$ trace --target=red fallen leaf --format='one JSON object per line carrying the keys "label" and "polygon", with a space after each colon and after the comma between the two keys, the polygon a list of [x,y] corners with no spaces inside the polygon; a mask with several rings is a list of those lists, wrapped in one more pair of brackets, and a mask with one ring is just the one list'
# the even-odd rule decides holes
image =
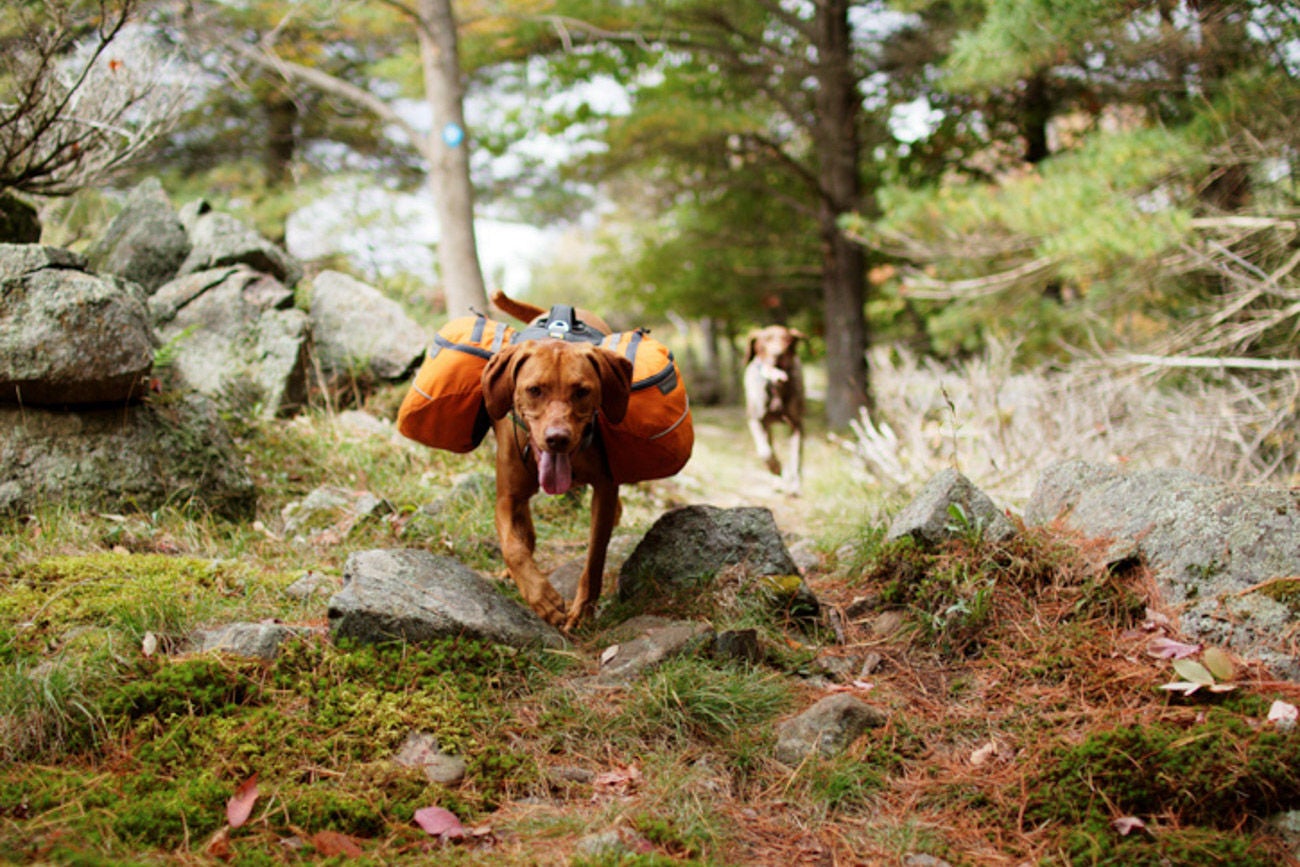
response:
{"label": "red fallen leaf", "polygon": [[445,839],[457,839],[465,836],[465,830],[459,819],[452,812],[440,807],[426,807],[415,811],[414,820],[426,833]]}
{"label": "red fallen leaf", "polygon": [[308,841],[319,854],[325,857],[360,857],[364,854],[362,849],[352,838],[344,834],[329,830],[323,830],[309,836]]}
{"label": "red fallen leaf", "polygon": [[227,802],[227,820],[231,828],[238,828],[244,824],[250,816],[255,802],[258,796],[257,781],[257,773],[254,771],[253,775],[239,785],[234,794]]}
{"label": "red fallen leaf", "polygon": [[1148,646],[1148,654],[1157,658],[1180,659],[1192,656],[1201,651],[1202,645],[1179,642],[1163,636],[1153,639]]}

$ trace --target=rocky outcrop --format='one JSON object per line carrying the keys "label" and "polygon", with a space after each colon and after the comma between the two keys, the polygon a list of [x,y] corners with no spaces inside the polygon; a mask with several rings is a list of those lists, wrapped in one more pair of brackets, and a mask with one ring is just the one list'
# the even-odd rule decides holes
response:
{"label": "rocky outcrop", "polygon": [[35,245],[0,245],[0,401],[43,406],[78,406],[122,404],[144,393],[157,345],[143,296],[136,286],[113,277],[99,277],[87,272],[85,259],[62,249]]}
{"label": "rocky outcrop", "polygon": [[310,330],[307,314],[294,307],[293,293],[277,279],[239,264],[184,275],[162,286],[150,300],[150,310],[169,359],[190,387],[246,411],[258,406],[263,416],[290,416],[306,405],[309,364]]}
{"label": "rocky outcrop", "polygon": [[344,567],[344,588],[329,601],[329,617],[332,635],[370,642],[398,639],[416,642],[459,636],[519,647],[533,646],[560,647],[566,643],[562,635],[530,610],[503,595],[497,586],[453,559],[411,549],[361,551],[350,556]]}
{"label": "rocky outcrop", "polygon": [[798,767],[811,758],[831,758],[847,749],[868,729],[885,725],[888,719],[882,711],[847,693],[839,693],[823,698],[795,717],[778,724],[775,754],[777,760],[791,767]]}
{"label": "rocky outcrop", "polygon": [[309,310],[316,341],[316,357],[326,373],[352,375],[365,373],[379,380],[396,381],[409,377],[420,362],[429,342],[429,333],[408,316],[397,302],[370,286],[339,272],[324,271],[312,279]]}
{"label": "rocky outcrop", "polygon": [[160,182],[150,177],[130,192],[122,211],[111,221],[103,236],[86,252],[90,265],[98,274],[110,274],[138,285],[148,293],[152,293],[175,276],[191,249],[189,238]]}
{"label": "rocky outcrop", "polygon": [[770,510],[762,508],[742,508],[726,509],[704,504],[671,510],[659,518],[624,562],[619,572],[618,593],[621,600],[636,600],[673,591],[674,586],[687,586],[712,579],[725,570],[738,566],[751,578],[774,576],[797,576],[799,571],[784,543]]}
{"label": "rocky outcrop", "polygon": [[0,512],[18,512],[56,501],[112,509],[131,507],[149,511],[167,504],[192,504],[231,518],[250,518],[256,504],[256,492],[242,461],[212,403],[198,394],[110,408],[64,411],[0,404]]}
{"label": "rocky outcrop", "polygon": [[286,286],[293,287],[303,278],[304,272],[302,265],[282,248],[263,237],[252,227],[228,214],[213,210],[210,204],[202,200],[195,200],[180,210],[179,217],[189,237],[191,248],[178,270],[179,276],[234,265],[243,265],[255,271],[269,275]]}
{"label": "rocky outcrop", "polygon": [[1261,488],[1226,484],[1209,477],[1171,468],[1126,473],[1110,467],[1076,461],[1056,465],[1043,473],[1025,513],[1031,525],[1055,521],[1087,537],[1107,540],[1107,562],[1116,567],[1127,561],[1142,561],[1152,569],[1162,601],[1179,611],[1179,626],[1188,638],[1232,648],[1245,655],[1262,660],[1284,677],[1300,679],[1300,662],[1285,647],[1285,636],[1295,625],[1300,594],[1300,491],[1283,488]]}

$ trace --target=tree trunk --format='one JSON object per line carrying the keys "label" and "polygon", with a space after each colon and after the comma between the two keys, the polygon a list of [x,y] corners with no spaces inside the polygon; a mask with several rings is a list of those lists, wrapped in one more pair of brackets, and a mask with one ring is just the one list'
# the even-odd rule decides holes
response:
{"label": "tree trunk", "polygon": [[290,94],[284,93],[270,96],[262,106],[266,118],[268,133],[263,152],[263,172],[266,185],[270,189],[276,189],[286,185],[291,179],[291,166],[296,152],[298,109]]}
{"label": "tree trunk", "polygon": [[843,234],[837,223],[840,216],[860,207],[858,114],[860,102],[853,73],[847,0],[828,0],[817,5],[815,40],[818,56],[818,120],[814,144],[817,153],[821,198],[819,214],[824,254],[823,292],[827,362],[826,419],[830,429],[844,429],[868,403],[868,375],[865,352],[868,338],[865,312],[866,257],[862,248]]}
{"label": "tree trunk", "polygon": [[463,114],[463,88],[459,61],[455,21],[449,0],[418,0],[418,29],[426,96],[432,112],[433,126],[427,151],[430,157],[429,187],[439,220],[438,259],[448,312],[454,315],[465,315],[473,308],[486,312],[488,302],[477,252],[474,225],[473,192],[469,175],[468,137]]}

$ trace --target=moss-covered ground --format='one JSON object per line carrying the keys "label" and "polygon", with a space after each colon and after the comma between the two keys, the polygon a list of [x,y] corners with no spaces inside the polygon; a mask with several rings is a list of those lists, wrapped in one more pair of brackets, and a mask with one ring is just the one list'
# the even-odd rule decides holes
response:
{"label": "moss-covered ground", "polygon": [[[465,486],[451,497],[452,479],[490,471],[489,449],[453,457],[382,437],[353,435],[329,412],[237,429],[260,493],[258,521],[237,525],[182,506],[149,514],[56,508],[0,519],[0,862],[39,864],[670,864],[897,864],[925,854],[954,864],[1273,865],[1294,861],[1273,819],[1300,807],[1300,735],[1267,720],[1273,700],[1297,702],[1299,690],[1238,659],[1231,691],[1186,696],[1158,688],[1177,678],[1168,662],[1146,652],[1153,637],[1177,635],[1165,624],[1142,569],[1114,576],[1100,568],[1092,545],[1047,527],[996,545],[955,517],[958,539],[937,552],[884,541],[881,517],[900,505],[852,482],[848,459],[823,442],[810,448],[808,491],[799,501],[763,493],[734,413],[699,412],[702,464],[693,464],[680,480],[625,489],[624,533],[633,539],[670,505],[732,494],[732,504],[771,505],[784,529],[804,535],[818,561],[805,578],[824,604],[852,613],[813,625],[782,615],[721,577],[690,610],[721,628],[758,628],[764,653],[758,665],[678,658],[623,689],[595,689],[581,684],[627,611],[612,605],[564,652],[518,651],[463,640],[424,645],[339,645],[327,637],[325,596],[291,597],[283,591],[309,571],[336,580],[353,550],[411,545],[449,553],[490,574],[500,573],[487,489]],[[772,759],[775,723],[833,690],[851,690],[889,717],[839,756],[785,768]],[[305,628],[273,661],[179,652],[185,636],[203,624],[272,618]],[[282,509],[324,484],[382,495],[394,509],[381,517],[286,535]],[[542,549],[551,563],[582,548],[587,518],[581,497],[538,502]],[[422,732],[467,763],[463,781],[440,785],[392,760],[410,733]],[[465,835],[448,841],[425,832],[413,817],[425,807],[444,807],[462,822]],[[871,671],[835,683],[818,660],[830,654],[877,661]],[[232,827],[227,803],[252,779],[258,794],[247,820]]]}

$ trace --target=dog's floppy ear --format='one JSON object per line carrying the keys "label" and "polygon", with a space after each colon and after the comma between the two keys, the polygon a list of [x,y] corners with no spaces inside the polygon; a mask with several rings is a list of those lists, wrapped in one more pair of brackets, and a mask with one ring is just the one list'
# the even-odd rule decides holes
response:
{"label": "dog's floppy ear", "polygon": [[512,409],[516,374],[519,366],[527,356],[524,350],[526,343],[509,346],[494,354],[489,360],[483,371],[481,380],[485,403],[488,414],[493,420],[501,419]]}
{"label": "dog's floppy ear", "polygon": [[595,348],[590,357],[599,377],[601,388],[601,412],[612,423],[616,424],[622,421],[626,415],[631,389],[633,370],[632,362],[623,356],[603,348]]}
{"label": "dog's floppy ear", "polygon": [[759,338],[759,331],[751,331],[748,341],[748,346],[744,364],[748,365],[755,357],[757,353],[757,342]]}

